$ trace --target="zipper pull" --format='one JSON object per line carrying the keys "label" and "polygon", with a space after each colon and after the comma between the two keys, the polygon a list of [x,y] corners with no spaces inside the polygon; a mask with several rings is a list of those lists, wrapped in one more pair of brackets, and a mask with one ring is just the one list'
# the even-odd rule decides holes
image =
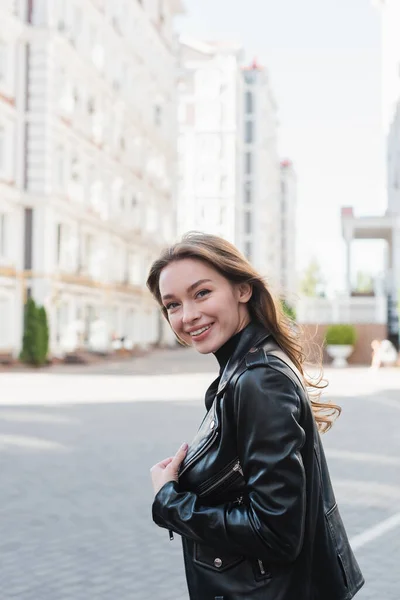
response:
{"label": "zipper pull", "polygon": [[173,541],[174,539],[174,535],[172,530],[169,530],[169,537],[170,541]]}
{"label": "zipper pull", "polygon": [[239,460],[233,467],[233,471],[237,471],[241,473],[243,476],[243,471],[241,467]]}
{"label": "zipper pull", "polygon": [[265,575],[266,572],[262,561],[259,559],[258,558],[258,562],[261,574],[264,575]]}

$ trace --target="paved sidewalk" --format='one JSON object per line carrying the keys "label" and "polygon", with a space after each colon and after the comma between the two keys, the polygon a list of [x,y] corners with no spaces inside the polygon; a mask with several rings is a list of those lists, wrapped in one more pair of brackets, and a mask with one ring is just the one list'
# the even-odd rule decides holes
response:
{"label": "paved sidewalk", "polygon": [[[64,370],[41,373],[0,373],[0,578],[1,600],[187,600],[179,538],[169,543],[167,532],[152,525],[150,511],[152,495],[148,469],[154,462],[173,453],[182,441],[191,439],[204,412],[202,398],[205,388],[217,370],[215,358],[194,356],[191,351],[177,350],[148,356],[139,364],[117,363],[104,374],[93,368],[75,367],[68,375]],[[324,439],[334,484],[343,517],[367,581],[366,587],[356,597],[360,600],[399,600],[400,508],[400,370],[384,370],[374,373],[366,369],[349,369],[345,371],[326,371],[332,382],[330,396],[343,407],[343,414],[334,428]],[[154,370],[167,375],[150,376]],[[178,375],[179,369],[187,370],[185,375]]]}

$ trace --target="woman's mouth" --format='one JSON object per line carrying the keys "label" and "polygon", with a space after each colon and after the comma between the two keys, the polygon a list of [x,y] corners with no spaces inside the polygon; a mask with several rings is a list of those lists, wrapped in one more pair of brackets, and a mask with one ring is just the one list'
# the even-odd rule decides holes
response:
{"label": "woman's mouth", "polygon": [[203,327],[190,333],[190,337],[195,341],[201,341],[206,338],[213,324],[214,323],[211,324]]}

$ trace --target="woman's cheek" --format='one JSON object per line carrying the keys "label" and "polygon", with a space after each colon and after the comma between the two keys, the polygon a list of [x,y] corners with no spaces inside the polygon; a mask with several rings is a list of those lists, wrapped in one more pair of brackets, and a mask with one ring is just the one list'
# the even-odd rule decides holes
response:
{"label": "woman's cheek", "polygon": [[180,321],[179,317],[175,314],[171,314],[169,318],[169,321],[172,328],[175,333],[179,334],[181,330]]}

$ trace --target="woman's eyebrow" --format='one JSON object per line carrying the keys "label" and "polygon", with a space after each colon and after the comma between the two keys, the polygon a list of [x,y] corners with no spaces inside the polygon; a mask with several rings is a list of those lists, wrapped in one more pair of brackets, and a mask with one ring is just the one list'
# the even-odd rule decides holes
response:
{"label": "woman's eyebrow", "polygon": [[[197,287],[202,284],[207,282],[211,282],[213,280],[207,279],[201,279],[189,286],[189,287],[187,290],[187,292],[191,292],[192,291]],[[174,295],[172,294],[167,294],[162,297],[162,300],[170,299],[174,297]]]}

